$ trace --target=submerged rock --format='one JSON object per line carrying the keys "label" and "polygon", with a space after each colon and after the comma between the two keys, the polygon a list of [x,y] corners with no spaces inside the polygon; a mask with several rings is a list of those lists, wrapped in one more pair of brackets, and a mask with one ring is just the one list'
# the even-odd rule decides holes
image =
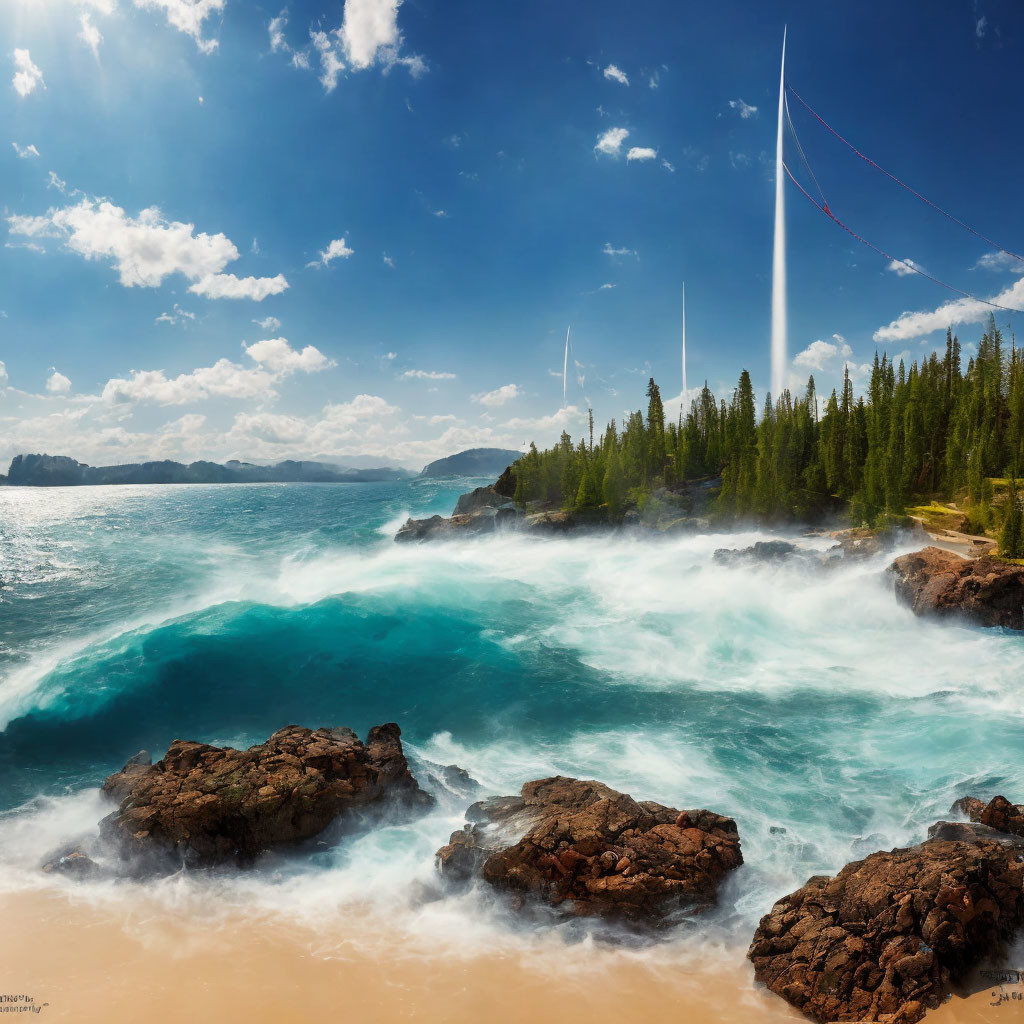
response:
{"label": "submerged rock", "polygon": [[496,888],[534,896],[581,916],[602,915],[638,920],[657,920],[677,909],[699,910],[715,902],[717,887],[726,874],[743,863],[735,821],[706,810],[679,811],[650,801],[639,802],[600,783],[557,776],[524,784],[520,797],[502,797],[474,804],[467,813],[470,824],[452,835],[449,844],[437,852],[439,868],[449,878],[464,880],[478,875]]}
{"label": "submerged rock", "polygon": [[243,751],[176,739],[161,760],[151,766],[135,758],[106,781],[104,791],[120,801],[118,809],[101,822],[101,832],[128,854],[173,852],[193,864],[235,860],[244,863],[270,847],[316,836],[337,818],[376,805],[393,802],[407,812],[431,806],[432,798],[422,791],[408,769],[397,725],[390,723],[372,728],[364,745],[349,728],[311,730],[291,725],[273,734],[267,741]]}
{"label": "submerged rock", "polygon": [[717,549],[712,556],[715,563],[722,565],[731,565],[749,563],[776,562],[786,560],[795,555],[800,553],[800,549],[793,543],[779,540],[757,542],[751,546],[741,549]]}
{"label": "submerged rock", "polygon": [[103,869],[87,854],[77,847],[73,846],[62,849],[46,857],[41,867],[44,872],[51,874],[60,874],[78,880],[97,877],[103,873]]}
{"label": "submerged rock", "polygon": [[778,903],[761,920],[747,955],[754,963],[756,978],[805,1014],[820,1021],[889,1021],[895,1024],[912,1024],[945,999],[952,983],[982,959],[997,952],[1024,920],[1024,862],[1016,843],[956,830],[955,823],[938,823],[952,826],[952,833],[937,828],[936,837],[912,848],[876,853],[846,866],[833,878],[818,875]]}
{"label": "submerged rock", "polygon": [[889,572],[894,577],[896,594],[917,614],[944,616],[959,614],[980,625],[1024,629],[1024,567],[1010,564],[985,556],[970,560],[935,547],[926,547],[920,551],[899,557],[890,565]]}

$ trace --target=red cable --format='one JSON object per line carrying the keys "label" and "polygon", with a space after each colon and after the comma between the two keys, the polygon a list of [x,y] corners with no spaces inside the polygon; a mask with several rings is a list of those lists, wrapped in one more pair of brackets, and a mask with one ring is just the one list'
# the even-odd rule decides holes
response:
{"label": "red cable", "polygon": [[995,249],[1024,263],[1024,257],[1003,247],[974,229],[919,193],[900,179],[861,152],[826,122],[800,95],[787,81],[786,86],[808,111],[832,134],[864,161],[884,174],[903,188],[947,218],[982,240]]}
{"label": "red cable", "polygon": [[951,291],[991,307],[1005,311],[1024,314],[1024,310],[1004,306],[981,298],[947,283],[921,270],[915,265],[904,260],[897,259],[856,233],[836,216],[827,205],[819,204],[795,178],[787,165],[783,162],[783,166],[790,179],[812,204],[854,238],[886,259],[891,261],[900,263],[921,276]]}

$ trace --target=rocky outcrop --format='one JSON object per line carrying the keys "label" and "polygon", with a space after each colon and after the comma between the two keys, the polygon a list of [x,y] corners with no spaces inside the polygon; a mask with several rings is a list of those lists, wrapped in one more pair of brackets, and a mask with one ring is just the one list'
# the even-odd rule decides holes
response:
{"label": "rocky outcrop", "polygon": [[515,523],[522,518],[522,513],[512,505],[499,508],[482,506],[467,514],[457,514],[447,518],[438,515],[422,520],[409,519],[398,531],[394,539],[398,542],[405,542],[454,538],[492,533]]}
{"label": "rocky outcrop", "polygon": [[784,561],[799,553],[800,549],[793,543],[780,540],[758,542],[744,549],[717,549],[712,556],[715,563],[728,566],[764,563],[774,563]]}
{"label": "rocky outcrop", "polygon": [[468,515],[480,509],[488,508],[498,509],[510,505],[509,499],[498,493],[493,485],[483,486],[459,496],[453,515]]}
{"label": "rocky outcrop", "polygon": [[427,808],[433,802],[412,777],[403,752],[398,726],[392,723],[372,728],[364,745],[349,728],[311,730],[291,725],[273,734],[267,741],[243,751],[176,739],[161,760],[152,765],[140,754],[106,781],[103,791],[119,801],[119,808],[101,822],[101,832],[129,856],[170,853],[190,864],[249,861],[272,846],[311,838],[339,818],[392,801],[406,812]]}
{"label": "rocky outcrop", "polygon": [[990,830],[979,835],[970,824],[940,822],[932,830],[934,837],[915,847],[875,853],[842,869],[834,878],[819,875],[782,900],[761,920],[747,955],[754,963],[756,978],[805,1014],[820,1021],[887,1021],[893,1024],[912,1024],[945,999],[952,983],[983,958],[995,953],[1024,921],[1024,859],[1014,838]]}
{"label": "rocky outcrop", "polygon": [[975,797],[965,797],[955,803],[951,809],[951,813],[961,813],[972,821],[1004,833],[1024,837],[1024,805],[1015,805],[1001,795],[997,795],[987,804]]}
{"label": "rocky outcrop", "polygon": [[920,551],[897,558],[888,569],[894,579],[896,594],[918,614],[942,616],[961,615],[971,621],[986,626],[1000,626],[1016,629],[1024,629],[1024,567],[1010,564],[985,556],[969,560],[935,547],[926,547]]}
{"label": "rocky outcrop", "polygon": [[498,889],[538,898],[580,916],[601,915],[637,920],[657,920],[679,909],[699,910],[715,902],[717,887],[727,873],[743,863],[735,821],[706,810],[681,811],[648,801],[639,802],[600,783],[556,776],[525,784],[519,797],[503,797],[474,804],[467,813],[470,824],[452,835],[449,844],[437,852],[439,868],[449,879],[464,880],[477,875]]}

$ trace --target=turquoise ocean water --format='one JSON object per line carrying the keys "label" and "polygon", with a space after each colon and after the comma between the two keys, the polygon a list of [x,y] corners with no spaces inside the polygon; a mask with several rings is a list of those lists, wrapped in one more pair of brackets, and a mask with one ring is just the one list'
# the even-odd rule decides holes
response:
{"label": "turquoise ocean water", "polygon": [[[1023,638],[1006,632],[918,620],[897,604],[882,571],[889,557],[826,572],[807,564],[728,568],[711,562],[714,549],[748,545],[761,534],[650,538],[529,539],[512,534],[446,544],[399,546],[390,539],[404,516],[450,512],[457,495],[481,480],[385,484],[125,487],[0,490],[0,888],[41,884],[37,864],[50,849],[88,832],[107,809],[96,786],[141,747],[159,756],[174,737],[249,746],[285,724],[369,726],[397,720],[412,755],[465,768],[491,793],[515,792],[525,780],[556,773],[598,778],[635,796],[685,807],[707,807],[736,817],[747,863],[731,881],[709,926],[745,945],[757,917],[804,880],[876,849],[917,841],[960,794],[1024,796]],[[314,915],[368,902],[393,915],[393,928],[435,944],[441,935],[491,942],[518,927],[485,894],[453,895],[435,887],[432,853],[461,822],[465,802],[447,796],[432,815],[296,855],[270,858],[251,872],[182,875],[159,883],[178,899],[184,891]],[[95,893],[124,899],[136,884],[102,882]],[[827,539],[803,539],[804,546],[824,551]]]}

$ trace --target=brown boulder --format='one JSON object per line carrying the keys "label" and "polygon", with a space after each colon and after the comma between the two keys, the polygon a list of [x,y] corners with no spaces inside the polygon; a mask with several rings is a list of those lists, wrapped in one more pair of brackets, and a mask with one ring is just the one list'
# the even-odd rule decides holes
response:
{"label": "brown boulder", "polygon": [[980,625],[1024,629],[1024,567],[1010,564],[985,556],[974,559],[965,559],[953,553],[934,547],[926,547],[920,551],[897,558],[888,569],[895,579],[896,594],[918,614],[946,616],[959,613]]}
{"label": "brown boulder", "polygon": [[657,919],[678,908],[701,909],[714,902],[718,885],[726,873],[743,863],[735,821],[706,810],[681,811],[651,802],[639,802],[598,782],[556,777],[525,783],[521,797],[505,797],[476,804],[466,813],[472,824],[452,835],[450,843],[438,851],[439,867],[444,875],[462,880],[476,874],[497,888],[532,895],[582,916],[603,915],[637,919]]}
{"label": "brown boulder", "polygon": [[162,760],[150,766],[137,757],[107,780],[103,790],[120,801],[118,809],[101,822],[102,831],[130,853],[174,852],[190,863],[248,861],[271,846],[311,838],[340,816],[392,799],[407,809],[428,807],[432,801],[411,776],[403,751],[398,726],[392,723],[372,728],[364,745],[349,728],[311,730],[291,725],[275,733],[265,742],[242,751],[175,739]]}
{"label": "brown boulder", "polygon": [[799,890],[779,901],[760,922],[747,955],[754,963],[756,978],[805,1014],[820,1021],[886,1021],[912,1024],[945,999],[951,984],[984,957],[996,952],[1024,920],[1024,866],[1016,843],[988,838],[933,839],[914,847],[873,854],[842,869],[836,877],[814,876]]}
{"label": "brown boulder", "polygon": [[967,816],[970,820],[1008,834],[1024,837],[1024,805],[1015,805],[999,794],[987,804],[973,797],[965,797],[953,804],[950,812],[958,812]]}

